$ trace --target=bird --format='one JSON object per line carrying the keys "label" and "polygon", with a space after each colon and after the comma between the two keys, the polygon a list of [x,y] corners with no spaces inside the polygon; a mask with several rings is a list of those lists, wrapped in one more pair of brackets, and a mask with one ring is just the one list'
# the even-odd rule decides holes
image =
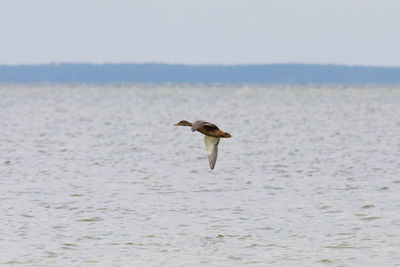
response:
{"label": "bird", "polygon": [[222,131],[214,124],[206,121],[200,120],[194,122],[194,123],[184,120],[182,120],[177,123],[173,126],[187,126],[191,127],[192,132],[197,131],[205,135],[204,139],[206,151],[208,158],[211,170],[213,170],[215,166],[218,153],[218,145],[221,138],[232,138],[231,134]]}

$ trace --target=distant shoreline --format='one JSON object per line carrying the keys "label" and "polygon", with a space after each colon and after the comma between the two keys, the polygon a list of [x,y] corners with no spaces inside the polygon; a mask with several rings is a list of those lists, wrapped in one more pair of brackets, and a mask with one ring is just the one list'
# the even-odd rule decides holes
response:
{"label": "distant shoreline", "polygon": [[190,84],[195,83],[219,83],[242,84],[246,83],[263,84],[324,84],[328,83],[349,84],[400,84],[400,67],[347,66],[341,65],[301,64],[263,64],[241,65],[195,65],[146,63],[142,64],[106,64],[62,63],[60,64],[20,65],[0,65],[0,83],[186,83]]}

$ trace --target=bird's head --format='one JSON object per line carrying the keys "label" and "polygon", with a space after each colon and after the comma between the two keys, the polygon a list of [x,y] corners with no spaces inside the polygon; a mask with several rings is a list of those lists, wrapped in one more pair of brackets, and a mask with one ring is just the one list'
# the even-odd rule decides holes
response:
{"label": "bird's head", "polygon": [[192,126],[192,123],[189,122],[185,120],[181,120],[181,121],[173,125],[176,126]]}

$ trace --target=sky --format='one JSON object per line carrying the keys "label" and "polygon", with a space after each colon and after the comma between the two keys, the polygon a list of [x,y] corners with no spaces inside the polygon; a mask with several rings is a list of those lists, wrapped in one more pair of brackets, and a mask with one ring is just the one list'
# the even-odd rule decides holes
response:
{"label": "sky", "polygon": [[225,64],[312,63],[329,64],[384,66],[400,66],[400,1],[394,0],[229,0],[0,0],[0,64],[12,65],[21,64],[56,63],[151,63],[194,64]]}

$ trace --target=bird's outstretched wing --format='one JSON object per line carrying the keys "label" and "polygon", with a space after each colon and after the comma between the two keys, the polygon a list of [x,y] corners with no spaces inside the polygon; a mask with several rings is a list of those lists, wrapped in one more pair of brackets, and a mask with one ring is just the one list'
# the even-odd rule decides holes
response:
{"label": "bird's outstretched wing", "polygon": [[195,131],[204,126],[215,128],[219,129],[218,128],[216,125],[206,121],[204,121],[198,120],[200,121],[195,121],[192,126],[192,131]]}
{"label": "bird's outstretched wing", "polygon": [[208,157],[211,170],[212,169],[214,169],[216,163],[218,152],[218,145],[220,140],[221,139],[217,137],[205,136],[204,140],[206,149],[206,153]]}

